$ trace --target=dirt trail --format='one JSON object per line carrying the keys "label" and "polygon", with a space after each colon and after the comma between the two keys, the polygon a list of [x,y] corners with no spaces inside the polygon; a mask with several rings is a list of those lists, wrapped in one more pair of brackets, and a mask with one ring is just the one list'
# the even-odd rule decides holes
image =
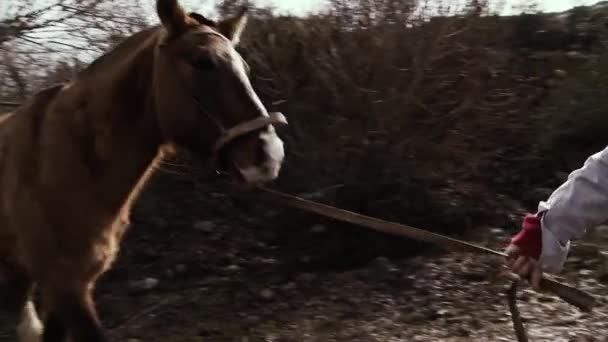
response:
{"label": "dirt trail", "polygon": [[[377,258],[354,269],[332,270],[306,267],[306,252],[293,249],[294,243],[285,244],[278,239],[276,229],[265,228],[266,219],[249,217],[228,220],[218,207],[209,206],[183,191],[157,198],[147,198],[145,206],[134,213],[134,227],[129,233],[116,267],[99,284],[97,295],[100,315],[115,341],[319,341],[515,341],[504,294],[507,283],[496,275],[502,261],[495,258],[464,253],[439,254],[399,259]],[[605,298],[600,297],[601,305],[593,314],[585,314],[554,297],[520,290],[520,307],[532,341],[608,341],[608,306]],[[608,230],[601,229],[598,233],[589,234],[587,240],[576,245],[564,276],[567,281],[597,295],[605,296],[608,279],[606,255],[602,250],[608,250]],[[478,242],[499,249],[508,234],[499,229],[485,229]],[[5,317],[0,317],[0,341],[11,341],[11,327]],[[310,238],[321,239],[333,228],[317,225],[309,228]],[[206,193],[219,202],[228,200],[222,193]],[[290,227],[283,227],[282,235],[288,234]]]}

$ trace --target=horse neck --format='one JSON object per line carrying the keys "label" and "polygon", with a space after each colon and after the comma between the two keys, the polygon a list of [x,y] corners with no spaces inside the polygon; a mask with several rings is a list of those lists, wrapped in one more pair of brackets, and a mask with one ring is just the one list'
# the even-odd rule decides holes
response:
{"label": "horse neck", "polygon": [[107,65],[98,65],[95,70],[83,74],[81,80],[89,91],[84,92],[84,96],[88,96],[88,108],[93,108],[86,113],[91,124],[95,142],[95,159],[99,161],[100,171],[99,182],[102,187],[107,189],[106,197],[113,207],[129,206],[145,181],[150,175],[155,163],[161,158],[161,147],[163,142],[158,123],[152,90],[153,84],[154,45],[149,43],[139,49],[135,52],[116,58]]}

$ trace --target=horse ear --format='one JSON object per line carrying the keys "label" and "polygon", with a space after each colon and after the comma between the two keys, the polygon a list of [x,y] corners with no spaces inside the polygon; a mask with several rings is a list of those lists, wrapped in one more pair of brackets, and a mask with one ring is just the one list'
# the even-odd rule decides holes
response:
{"label": "horse ear", "polygon": [[247,16],[248,8],[244,7],[236,16],[223,20],[218,23],[218,30],[226,37],[235,45],[238,45],[242,33],[247,23],[248,18]]}
{"label": "horse ear", "polygon": [[184,31],[188,25],[188,16],[177,0],[157,0],[157,12],[161,22],[171,36],[178,34]]}

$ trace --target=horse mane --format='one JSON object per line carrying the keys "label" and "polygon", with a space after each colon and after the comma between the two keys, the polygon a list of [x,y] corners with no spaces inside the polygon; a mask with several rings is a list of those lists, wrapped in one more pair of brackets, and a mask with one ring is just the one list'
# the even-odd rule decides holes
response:
{"label": "horse mane", "polygon": [[153,41],[149,39],[154,36],[160,30],[161,26],[157,25],[139,32],[127,38],[111,50],[96,59],[92,62],[80,72],[77,74],[82,75],[88,75],[107,65],[112,65],[123,61],[128,60],[144,47],[145,47],[147,42]]}
{"label": "horse mane", "polygon": [[13,111],[8,113],[14,113],[22,111],[25,108],[45,106],[53,100],[57,95],[65,84],[63,83],[54,83],[43,88],[31,96],[28,100],[21,104],[21,106],[17,108]]}
{"label": "horse mane", "polygon": [[[135,55],[140,49],[146,46],[145,43],[153,41],[149,39],[159,32],[163,25],[156,25],[146,29],[145,29],[127,38],[111,50],[96,59],[80,72],[79,74],[84,75],[92,73],[107,64],[113,65],[116,62],[128,60],[131,55]],[[188,14],[190,18],[196,20],[199,24],[208,26],[213,28],[217,28],[218,24],[213,20],[208,19],[199,13],[192,12]]]}

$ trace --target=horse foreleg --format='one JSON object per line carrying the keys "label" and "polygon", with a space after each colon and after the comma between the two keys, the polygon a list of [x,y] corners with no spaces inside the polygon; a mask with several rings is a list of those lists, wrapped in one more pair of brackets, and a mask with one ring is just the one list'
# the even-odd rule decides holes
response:
{"label": "horse foreleg", "polygon": [[67,333],[70,337],[72,342],[104,342],[105,340],[97,314],[93,300],[90,285],[76,287],[69,287],[47,293],[49,306],[49,311],[46,320],[43,342],[63,342]]}
{"label": "horse foreleg", "polygon": [[0,267],[1,280],[0,281],[0,300],[2,308],[8,311],[18,322],[16,331],[19,342],[39,342],[42,335],[43,326],[38,317],[34,304],[31,299],[34,285],[32,279],[23,268],[7,263],[3,263]]}
{"label": "horse foreleg", "polygon": [[21,315],[20,322],[17,327],[17,334],[19,342],[40,342],[42,335],[43,331],[43,327],[42,323],[39,318],[35,308],[34,303],[29,299],[25,304],[22,310]]}

